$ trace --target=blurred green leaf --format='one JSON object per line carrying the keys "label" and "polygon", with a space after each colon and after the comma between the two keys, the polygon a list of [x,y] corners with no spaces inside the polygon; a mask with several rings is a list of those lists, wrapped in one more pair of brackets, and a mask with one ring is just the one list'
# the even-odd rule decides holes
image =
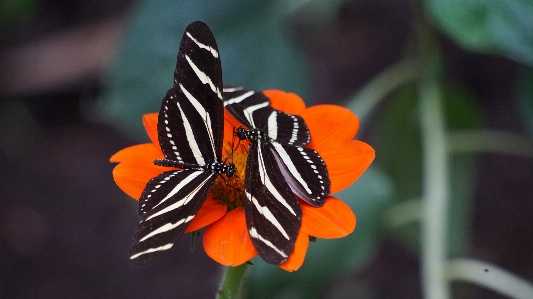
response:
{"label": "blurred green leaf", "polygon": [[[450,160],[451,164],[449,169],[450,173],[450,201],[449,214],[450,216],[448,229],[449,233],[449,253],[452,257],[467,253],[470,239],[471,219],[473,212],[473,197],[476,186],[477,155],[473,154],[451,154]],[[479,106],[474,99],[473,95],[464,89],[457,86],[449,85],[445,85],[443,96],[444,107],[446,111],[446,120],[449,131],[463,130],[477,128],[481,127],[484,122],[483,115]]]}
{"label": "blurred green leaf", "polygon": [[35,16],[38,6],[39,2],[35,0],[2,0],[0,3],[0,28],[3,34],[7,34],[9,36],[13,36],[23,27],[29,25],[29,21]]}
{"label": "blurred green leaf", "polygon": [[357,270],[364,266],[371,258],[380,236],[380,220],[383,210],[387,208],[390,203],[390,197],[392,193],[392,186],[389,180],[377,167],[371,166],[357,182],[347,189],[334,195],[347,203],[357,216],[357,226],[354,232],[345,238],[329,240],[317,239],[316,243],[310,243],[304,264],[297,272],[288,273],[275,266],[266,264],[258,258],[253,261],[254,265],[251,269],[251,276],[250,283],[247,287],[249,298],[317,298],[321,296],[327,286],[338,279],[340,275],[348,270]]}
{"label": "blurred green leaf", "polygon": [[23,160],[27,150],[33,148],[35,143],[43,133],[42,129],[31,114],[27,107],[22,101],[16,99],[2,98],[0,100],[0,126],[3,130],[0,130],[0,154],[4,155],[13,161]]}
{"label": "blurred green leaf", "polygon": [[[403,203],[421,197],[421,156],[419,135],[418,106],[416,101],[417,95],[413,85],[408,85],[398,90],[385,105],[378,121],[378,130],[375,136],[379,136],[379,141],[376,145],[376,152],[380,153],[378,160],[393,180],[397,189],[395,200]],[[452,155],[450,170],[451,181],[450,226],[450,249],[452,253],[462,252],[468,240],[471,206],[475,175],[475,155]],[[481,110],[474,100],[472,95],[462,88],[448,84],[444,87],[442,92],[444,109],[446,110],[446,119],[447,129],[451,131],[456,130],[476,128],[480,127],[483,122]],[[419,241],[419,229],[418,222],[412,222],[394,229],[393,237],[399,239],[413,251],[418,251]],[[404,216],[412,218],[412,214]],[[395,222],[403,222],[395,218]]]}
{"label": "blurred green leaf", "polygon": [[533,0],[507,0],[503,1],[483,0],[472,0],[468,1],[460,0],[425,0],[427,10],[440,28],[465,48],[475,51],[487,53],[497,53],[533,66]]}
{"label": "blurred green leaf", "polygon": [[375,145],[376,150],[379,154],[377,158],[377,162],[384,166],[384,169],[393,179],[397,188],[397,198],[403,200],[415,198],[419,198],[421,190],[421,153],[419,135],[420,136],[417,110],[418,108],[416,99],[417,97],[416,90],[412,84],[410,84],[398,89],[385,104],[377,120],[377,131],[374,136],[378,136],[378,141]]}
{"label": "blurred green leaf", "polygon": [[344,4],[348,3],[344,0],[331,0],[327,1],[319,0],[281,0],[281,2],[286,2],[288,10],[291,12],[295,12],[295,17],[301,22],[306,23],[306,26],[312,26],[318,29],[330,25],[338,15],[339,11]]}
{"label": "blurred green leaf", "polygon": [[533,68],[524,68],[521,72],[517,82],[516,90],[517,96],[517,101],[518,109],[517,109],[521,116],[524,124],[528,130],[531,136],[533,136]]}
{"label": "blurred green leaf", "polygon": [[187,25],[193,21],[200,20],[208,24],[216,37],[221,56],[224,82],[230,84],[240,85],[255,89],[277,88],[295,92],[305,98],[307,78],[302,57],[298,56],[288,39],[283,10],[276,6],[279,2],[263,0],[250,2],[233,1],[186,1],[165,0],[161,1],[141,1],[133,11],[116,64],[110,75],[106,93],[100,106],[110,121],[129,133],[145,136],[141,121],[142,114],[159,111],[160,104],[167,90],[172,86],[173,76],[180,40]]}

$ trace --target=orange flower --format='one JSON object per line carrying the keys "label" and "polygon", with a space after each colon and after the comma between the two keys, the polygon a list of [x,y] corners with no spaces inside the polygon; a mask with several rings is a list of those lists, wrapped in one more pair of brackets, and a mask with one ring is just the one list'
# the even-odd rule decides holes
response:
{"label": "orange flower", "polygon": [[[319,105],[307,108],[301,98],[295,94],[277,90],[268,90],[263,93],[270,98],[272,107],[288,113],[303,116],[311,135],[311,143],[307,146],[319,152],[327,166],[331,183],[331,193],[339,192],[350,185],[368,168],[375,156],[374,149],[364,142],[353,140],[359,128],[359,119],[345,108],[334,105]],[[219,263],[228,266],[238,266],[254,258],[257,254],[247,231],[244,210],[242,206],[242,195],[235,195],[235,189],[228,188],[221,179],[217,179],[215,186],[196,216],[189,225],[186,232],[192,232],[207,226],[203,238],[203,246],[208,256]],[[309,242],[309,236],[320,238],[340,238],[352,233],[356,224],[356,218],[349,206],[337,198],[330,196],[322,207],[315,208],[300,200],[302,211],[302,226],[296,241],[295,248],[289,259],[279,266],[289,272],[299,269],[303,263]],[[113,176],[118,186],[126,193],[135,199],[139,199],[146,184],[151,178],[170,169],[154,165],[152,160],[164,158],[159,146],[157,134],[157,113],[143,115],[143,123],[152,142],[129,147],[118,152],[109,161],[120,163],[113,169]],[[241,146],[232,156],[233,161],[237,166],[238,173],[236,178],[244,178],[246,157],[247,153]],[[233,126],[241,125],[230,114],[225,111],[224,141],[229,144],[233,139]],[[231,147],[226,147],[226,155],[231,151]],[[242,179],[231,183],[242,183]],[[243,189],[241,184],[237,189]]]}

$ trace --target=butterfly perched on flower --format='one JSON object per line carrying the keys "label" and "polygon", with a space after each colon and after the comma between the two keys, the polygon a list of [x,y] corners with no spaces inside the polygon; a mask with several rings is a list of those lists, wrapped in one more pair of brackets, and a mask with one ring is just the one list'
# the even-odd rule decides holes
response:
{"label": "butterfly perched on flower", "polygon": [[[374,150],[364,142],[353,140],[358,128],[358,118],[346,109],[335,105],[322,105],[306,108],[301,98],[294,94],[273,90],[258,92],[232,87],[222,89],[222,79],[219,55],[215,40],[207,25],[197,21],[187,27],[180,45],[173,86],[167,93],[162,103],[160,112],[144,115],[143,122],[152,142],[129,147],[118,152],[109,160],[119,163],[112,172],[118,186],[133,198],[139,199],[138,213],[141,218],[136,231],[130,257],[133,265],[144,266],[169,249],[184,232],[192,232],[207,226],[203,234],[203,246],[207,255],[222,265],[236,266],[250,260],[258,254],[265,260],[288,271],[294,271],[302,265],[310,236],[321,238],[339,238],[351,233],[355,227],[355,217],[349,206],[328,194],[344,189],[362,174],[374,158]],[[234,147],[235,136],[242,139],[242,146]]]}
{"label": "butterfly perched on flower", "polygon": [[296,238],[300,230],[302,213],[298,202],[293,193],[311,205],[317,207],[322,206],[330,192],[330,181],[326,165],[316,150],[303,147],[310,142],[310,133],[302,117],[285,113],[272,108],[269,99],[265,94],[240,87],[224,87],[224,106],[238,121],[248,127],[248,130],[242,126],[237,129],[236,135],[242,140],[247,140],[251,142],[246,165],[245,190],[245,202],[247,226],[254,245],[263,259],[269,263],[279,264],[285,261],[293,250]]}
{"label": "butterfly perched on flower", "polygon": [[136,231],[130,253],[130,259],[134,265],[143,265],[151,261],[163,252],[171,248],[176,240],[181,236],[206,199],[218,175],[223,174],[230,178],[236,171],[233,163],[226,164],[221,161],[223,128],[222,75],[220,60],[216,42],[208,26],[201,22],[194,22],[187,27],[183,36],[178,53],[173,85],[168,91],[162,102],[157,127],[159,144],[165,159],[154,160],[154,164],[166,167],[180,168],[166,171],[151,179],[147,184],[140,198],[138,212],[141,219]]}

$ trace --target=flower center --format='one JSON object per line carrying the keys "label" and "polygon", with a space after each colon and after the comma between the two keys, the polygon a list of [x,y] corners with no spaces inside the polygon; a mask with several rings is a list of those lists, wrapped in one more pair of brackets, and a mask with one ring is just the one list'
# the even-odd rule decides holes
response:
{"label": "flower center", "polygon": [[235,163],[236,171],[233,176],[228,177],[223,174],[218,176],[215,181],[214,188],[214,198],[223,202],[227,205],[228,211],[238,207],[243,207],[244,203],[244,182],[246,166],[246,162],[248,154],[246,150],[246,144],[242,142],[238,145],[237,149],[233,149],[231,142],[228,142],[223,148],[224,153],[222,161],[229,163]]}

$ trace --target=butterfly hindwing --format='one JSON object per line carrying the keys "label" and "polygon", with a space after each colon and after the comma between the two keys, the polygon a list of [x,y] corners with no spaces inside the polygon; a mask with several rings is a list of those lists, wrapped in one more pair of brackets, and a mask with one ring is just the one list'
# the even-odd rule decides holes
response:
{"label": "butterfly hindwing", "polygon": [[130,260],[134,266],[142,266],[150,262],[162,253],[171,248],[174,242],[181,236],[204,202],[214,182],[216,175],[208,172],[193,170],[176,170],[165,172],[151,179],[146,186],[140,198],[138,212],[141,219],[134,237],[134,244],[130,250]]}
{"label": "butterfly hindwing", "polygon": [[298,195],[303,200],[313,206],[318,207],[322,206],[330,192],[330,182],[326,165],[322,158],[314,149],[295,146],[286,146],[274,141],[271,144],[271,149],[283,174],[284,177],[294,193]]}
{"label": "butterfly hindwing", "polygon": [[159,142],[166,159],[181,162],[201,165],[220,160],[222,144],[223,118],[222,87],[222,75],[220,59],[216,42],[209,28],[203,22],[195,22],[188,26],[183,36],[178,54],[173,86],[167,93],[162,103],[158,121]]}
{"label": "butterfly hindwing", "polygon": [[283,178],[272,153],[266,147],[259,143],[253,143],[248,153],[247,168],[245,182],[245,212],[248,230],[255,248],[259,254],[267,263],[278,264],[284,262],[293,251],[296,238],[301,226],[302,212],[299,204],[291,190]]}

